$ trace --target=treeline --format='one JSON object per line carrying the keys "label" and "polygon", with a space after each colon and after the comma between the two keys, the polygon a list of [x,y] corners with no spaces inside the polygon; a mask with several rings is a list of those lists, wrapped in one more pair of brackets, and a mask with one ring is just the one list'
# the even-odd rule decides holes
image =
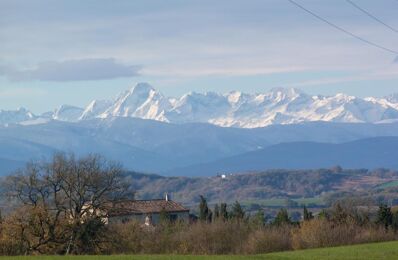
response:
{"label": "treeline", "polygon": [[398,214],[386,205],[380,205],[374,217],[367,211],[347,203],[338,203],[318,214],[314,214],[304,207],[302,221],[292,221],[287,209],[281,209],[274,219],[266,220],[262,209],[254,214],[248,214],[238,201],[229,206],[225,203],[217,204],[210,208],[205,197],[200,197],[197,219],[189,223],[171,221],[166,214],[162,214],[160,223],[155,226],[146,226],[133,221],[127,223],[111,224],[107,225],[102,216],[96,213],[102,211],[109,202],[134,198],[131,182],[126,181],[119,165],[109,162],[98,156],[90,156],[76,159],[73,155],[56,154],[51,162],[33,163],[29,164],[22,170],[7,178],[1,185],[6,197],[15,204],[0,220],[0,255],[53,254],[158,254],[162,253],[173,254],[251,254],[287,250],[342,245],[398,239]]}
{"label": "treeline", "polygon": [[[394,240],[398,239],[398,213],[392,213],[391,208],[384,205],[379,206],[376,218],[372,221],[369,215],[355,208],[346,208],[345,205],[337,204],[315,216],[307,208],[303,207],[303,219],[297,223],[291,220],[286,209],[281,209],[273,220],[266,222],[261,211],[252,215],[246,215],[237,202],[230,206],[224,204],[217,206],[211,211],[207,206],[205,200],[202,196],[199,208],[199,217],[197,222],[190,224],[178,222],[171,222],[164,218],[159,225],[152,228],[145,227],[136,222],[132,222],[110,226],[110,231],[115,239],[106,253],[121,254],[254,254],[288,250],[335,246]],[[217,215],[217,208],[221,211]]]}

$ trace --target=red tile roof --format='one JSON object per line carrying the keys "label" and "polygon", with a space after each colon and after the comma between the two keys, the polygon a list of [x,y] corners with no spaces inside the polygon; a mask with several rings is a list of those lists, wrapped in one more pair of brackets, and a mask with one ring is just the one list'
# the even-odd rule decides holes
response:
{"label": "red tile roof", "polygon": [[142,214],[159,213],[163,211],[170,213],[171,212],[189,212],[189,209],[185,208],[180,204],[170,200],[159,199],[155,200],[130,200],[117,202],[113,203],[108,206],[108,216],[116,216],[138,214]]}

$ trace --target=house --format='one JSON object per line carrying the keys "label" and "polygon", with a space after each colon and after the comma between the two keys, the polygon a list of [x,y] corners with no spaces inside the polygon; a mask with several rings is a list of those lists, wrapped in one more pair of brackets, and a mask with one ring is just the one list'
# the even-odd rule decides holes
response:
{"label": "house", "polygon": [[182,221],[189,222],[189,210],[178,203],[169,199],[167,195],[166,195],[165,199],[143,200],[127,200],[115,202],[108,206],[106,223],[112,224],[113,223],[125,223],[134,220],[146,225],[155,225],[159,223],[161,214],[167,214],[167,217],[172,221]]}

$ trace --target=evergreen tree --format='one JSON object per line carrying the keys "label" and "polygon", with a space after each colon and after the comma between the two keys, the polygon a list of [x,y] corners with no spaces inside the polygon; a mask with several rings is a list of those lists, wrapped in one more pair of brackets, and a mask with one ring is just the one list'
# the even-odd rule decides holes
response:
{"label": "evergreen tree", "polygon": [[233,204],[232,209],[232,210],[231,214],[233,218],[238,219],[240,220],[244,218],[245,214],[245,213],[243,209],[238,201],[237,201]]}
{"label": "evergreen tree", "polygon": [[384,226],[386,229],[392,224],[393,220],[393,215],[391,211],[391,210],[392,209],[385,204],[381,204],[379,207],[379,209],[377,215],[377,219],[376,223]]}
{"label": "evergreen tree", "polygon": [[277,214],[273,222],[273,224],[278,226],[286,224],[290,224],[292,223],[290,218],[286,209],[282,208]]}
{"label": "evergreen tree", "polygon": [[213,214],[211,210],[212,209],[208,209],[208,212],[206,221],[209,223],[211,223],[212,222]]}
{"label": "evergreen tree", "polygon": [[394,230],[394,231],[398,231],[398,211],[397,211],[393,213],[392,218],[392,226]]}
{"label": "evergreen tree", "polygon": [[323,209],[319,212],[318,216],[318,219],[329,219],[329,215],[325,209]]}
{"label": "evergreen tree", "polygon": [[307,207],[304,204],[303,209],[303,217],[304,221],[307,221],[313,219],[313,215],[312,212],[308,211]]}
{"label": "evergreen tree", "polygon": [[220,216],[224,221],[228,219],[229,215],[227,209],[227,204],[225,203],[221,203],[220,206]]}
{"label": "evergreen tree", "polygon": [[206,199],[201,195],[200,196],[199,213],[199,220],[202,221],[206,221],[208,220],[209,210]]}
{"label": "evergreen tree", "polygon": [[253,223],[257,226],[263,226],[265,223],[265,215],[263,210],[259,209],[255,215],[254,215],[253,219]]}
{"label": "evergreen tree", "polygon": [[213,214],[214,220],[215,220],[219,219],[220,215],[220,211],[219,206],[217,203],[214,208],[214,216]]}

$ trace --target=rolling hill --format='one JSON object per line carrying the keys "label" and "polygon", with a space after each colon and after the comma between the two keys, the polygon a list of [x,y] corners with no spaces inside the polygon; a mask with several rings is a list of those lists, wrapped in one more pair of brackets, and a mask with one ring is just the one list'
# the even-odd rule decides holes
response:
{"label": "rolling hill", "polygon": [[167,174],[174,175],[185,175],[188,173],[192,176],[209,176],[224,173],[251,171],[256,171],[270,169],[302,169],[327,168],[338,165],[347,168],[366,168],[370,169],[383,167],[395,169],[398,169],[398,137],[375,137],[338,144],[307,142],[300,142],[282,143],[274,145],[258,150],[218,160],[208,163],[204,163],[172,170]]}
{"label": "rolling hill", "polygon": [[[191,171],[171,171],[174,169],[196,164],[204,164],[225,158],[263,149],[276,144],[294,142],[318,142],[335,144],[372,137],[385,136],[398,136],[398,123],[380,124],[359,124],[315,122],[287,125],[274,125],[262,128],[226,128],[203,123],[174,124],[135,118],[117,117],[108,119],[95,119],[76,122],[66,122],[55,120],[50,121],[44,124],[26,125],[11,125],[7,127],[0,127],[0,158],[6,159],[10,161],[25,162],[31,159],[49,158],[56,151],[73,152],[80,156],[90,153],[99,153],[111,160],[121,162],[126,169],[147,172],[165,174],[184,174],[188,176],[199,173],[193,166]],[[10,169],[14,169],[16,164],[4,160],[0,167],[5,175]],[[279,153],[281,161],[285,162],[286,155]],[[248,165],[245,170],[249,170],[252,165]],[[291,146],[301,145],[295,143]]]}

